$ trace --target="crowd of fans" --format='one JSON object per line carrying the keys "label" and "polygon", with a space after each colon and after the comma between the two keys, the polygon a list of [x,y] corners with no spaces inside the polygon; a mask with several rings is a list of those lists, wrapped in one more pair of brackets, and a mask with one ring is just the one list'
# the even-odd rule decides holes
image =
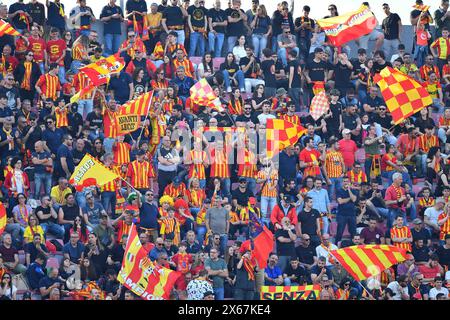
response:
{"label": "crowd of fans", "polygon": [[[152,261],[182,273],[172,293],[173,299],[258,299],[261,286],[320,284],[320,299],[370,299],[405,300],[448,299],[450,252],[450,188],[449,179],[450,125],[449,0],[443,0],[434,13],[414,9],[410,18],[414,35],[413,48],[406,49],[400,40],[404,29],[400,17],[383,4],[385,16],[373,32],[356,40],[357,52],[332,46],[315,20],[325,15],[305,5],[301,17],[293,17],[294,3],[281,2],[271,17],[260,1],[253,0],[247,13],[241,9],[241,0],[229,1],[227,10],[221,10],[221,1],[214,1],[214,8],[206,9],[202,0],[166,0],[148,6],[145,0],[128,0],[124,11],[112,0],[107,3],[98,18],[83,0],[69,11],[59,0],[45,2],[20,0],[8,6],[0,4],[0,18],[11,23],[21,36],[0,36],[0,116],[1,196],[8,218],[0,249],[0,299],[66,299],[95,281],[97,288],[90,291],[89,299],[99,299],[103,292],[109,300],[138,299],[117,281],[131,224],[138,226],[139,238]],[[433,104],[395,126],[373,77],[388,65],[418,80],[433,98]],[[407,250],[409,259],[360,284],[329,254],[330,250],[361,244],[390,244]],[[152,109],[139,130],[125,136],[115,136],[111,124],[119,106],[153,89]],[[272,159],[266,157],[264,138],[267,119],[284,119],[307,128],[307,134]],[[76,104],[69,99],[90,81],[78,69],[118,52],[127,65],[106,84],[82,96]],[[68,182],[75,168],[87,152],[122,177],[104,186],[76,189]],[[251,235],[250,213],[256,214],[274,234],[275,248],[262,271],[251,263],[249,247],[242,245]],[[203,77],[209,82],[225,110],[221,112],[191,102],[189,89]],[[322,86],[328,95],[331,109],[316,121],[307,113],[317,87]],[[337,6],[329,5],[327,18],[339,15]],[[100,40],[94,25],[102,24],[103,35]]]}

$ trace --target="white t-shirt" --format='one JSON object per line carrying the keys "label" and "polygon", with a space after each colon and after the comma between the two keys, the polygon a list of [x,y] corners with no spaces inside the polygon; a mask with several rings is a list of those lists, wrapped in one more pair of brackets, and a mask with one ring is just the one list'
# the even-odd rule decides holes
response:
{"label": "white t-shirt", "polygon": [[239,66],[239,63],[240,59],[247,56],[245,49],[245,47],[235,46],[233,49],[233,54],[234,54],[236,58],[236,62]]}
{"label": "white t-shirt", "polygon": [[[388,288],[392,290],[392,291],[395,295],[393,296],[393,300],[402,300],[400,290],[401,286],[400,285],[397,281],[392,281],[394,282],[389,283],[387,287]],[[409,296],[407,288],[403,288],[403,290],[404,294]]]}
{"label": "white t-shirt", "polygon": [[440,210],[442,211],[438,211],[433,207],[429,207],[431,208],[427,208],[424,213],[425,216],[429,217],[430,222],[437,225],[438,223],[438,219],[439,215],[444,211]]}
{"label": "white t-shirt", "polygon": [[449,292],[447,288],[442,287],[440,290],[435,289],[437,288],[432,288],[429,292],[429,298],[432,300],[436,300],[436,296],[441,293],[444,294],[445,297],[448,297]]}
{"label": "white t-shirt", "polygon": [[260,124],[265,125],[266,125],[267,119],[275,119],[276,117],[274,115],[270,114],[261,114],[257,117],[258,119]]}
{"label": "white t-shirt", "polygon": [[[329,262],[329,253],[326,249],[321,246],[323,245],[320,245],[316,247],[316,255],[317,257],[324,256],[326,259],[326,266],[330,266],[333,264]],[[336,245],[332,244],[331,244],[329,248],[329,251],[336,250],[339,248]]]}

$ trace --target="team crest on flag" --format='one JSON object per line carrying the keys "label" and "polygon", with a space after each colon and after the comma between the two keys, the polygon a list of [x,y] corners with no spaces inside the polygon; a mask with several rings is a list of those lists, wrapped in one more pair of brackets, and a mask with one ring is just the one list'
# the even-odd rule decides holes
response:
{"label": "team crest on flag", "polygon": [[84,73],[90,80],[92,82],[93,86],[97,86],[105,84],[108,82],[111,74],[119,73],[125,66],[125,62],[123,58],[115,55],[110,56],[99,60],[86,66],[80,68],[80,72]]}

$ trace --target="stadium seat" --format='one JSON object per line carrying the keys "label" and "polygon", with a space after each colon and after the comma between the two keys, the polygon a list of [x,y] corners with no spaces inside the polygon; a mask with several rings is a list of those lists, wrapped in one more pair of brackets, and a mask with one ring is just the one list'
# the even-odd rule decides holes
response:
{"label": "stadium seat", "polygon": [[60,263],[58,259],[56,257],[52,257],[47,260],[47,265],[46,263],[47,268],[58,268],[60,267]]}
{"label": "stadium seat", "polygon": [[218,57],[213,59],[213,69],[217,71],[218,70],[220,69],[220,65],[225,61],[225,58],[223,57]]}

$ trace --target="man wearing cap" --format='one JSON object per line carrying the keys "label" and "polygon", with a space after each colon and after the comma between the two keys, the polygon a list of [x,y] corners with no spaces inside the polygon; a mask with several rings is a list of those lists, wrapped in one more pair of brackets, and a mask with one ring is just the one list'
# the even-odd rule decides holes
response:
{"label": "man wearing cap", "polygon": [[339,143],[339,149],[343,157],[345,166],[348,169],[352,168],[355,163],[355,154],[358,149],[357,145],[356,144],[351,138],[351,130],[346,128],[342,131],[342,133],[343,139],[339,140],[338,145]]}
{"label": "man wearing cap", "polygon": [[439,234],[441,230],[438,223],[439,217],[443,211],[445,203],[445,202],[443,198],[437,198],[434,206],[426,209],[424,213],[424,221],[426,229],[427,229],[433,234]]}
{"label": "man wearing cap", "polygon": [[430,232],[426,229],[423,226],[423,221],[419,218],[417,218],[413,220],[413,227],[411,228],[411,232],[413,239],[414,243],[415,242],[419,239],[423,239],[424,241],[425,246],[429,247],[431,244],[431,239]]}
{"label": "man wearing cap", "polygon": [[[144,195],[148,188],[153,188],[153,180],[155,177],[155,173],[153,167],[145,158],[145,151],[141,149],[137,152],[136,160],[132,161],[128,166],[127,177],[128,183],[132,185],[135,189],[139,191]],[[128,187],[128,193],[132,192],[130,186],[126,186]]]}
{"label": "man wearing cap", "polygon": [[289,218],[292,225],[296,226],[298,222],[298,219],[295,206],[292,205],[288,196],[283,196],[279,204],[274,207],[271,213],[270,220],[274,231],[283,229],[282,219],[285,217]]}

